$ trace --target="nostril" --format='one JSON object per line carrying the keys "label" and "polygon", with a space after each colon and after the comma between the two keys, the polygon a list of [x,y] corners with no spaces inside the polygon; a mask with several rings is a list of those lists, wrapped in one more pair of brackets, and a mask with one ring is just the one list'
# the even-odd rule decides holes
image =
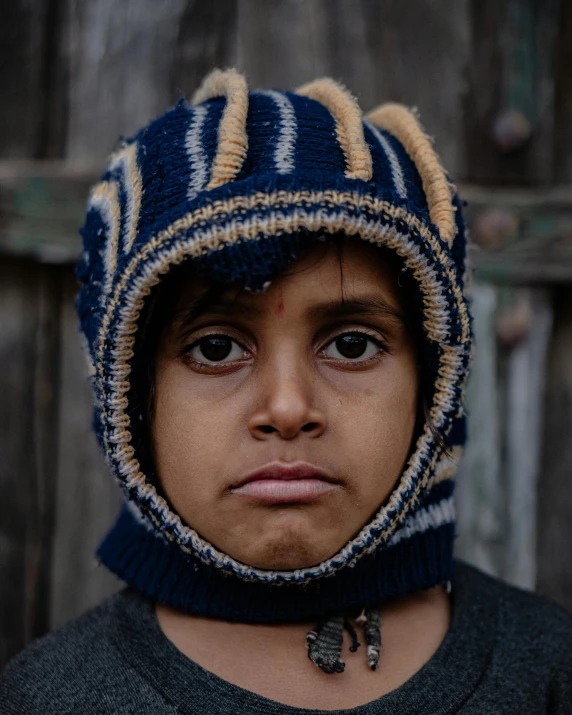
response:
{"label": "nostril", "polygon": [[309,432],[315,430],[318,426],[318,424],[314,422],[311,422],[306,424],[300,429],[305,432]]}
{"label": "nostril", "polygon": [[262,425],[258,427],[260,431],[266,434],[269,434],[277,430],[273,426],[269,425]]}

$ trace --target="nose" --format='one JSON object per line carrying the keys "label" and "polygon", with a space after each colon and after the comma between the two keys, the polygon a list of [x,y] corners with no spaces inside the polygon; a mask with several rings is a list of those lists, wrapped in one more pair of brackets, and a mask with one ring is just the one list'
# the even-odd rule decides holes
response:
{"label": "nose", "polygon": [[314,388],[312,376],[300,366],[300,360],[290,359],[274,365],[269,365],[259,376],[260,394],[259,407],[249,419],[249,430],[254,437],[261,440],[275,437],[290,440],[302,434],[312,438],[320,436],[326,428],[326,421],[324,412],[314,404]]}

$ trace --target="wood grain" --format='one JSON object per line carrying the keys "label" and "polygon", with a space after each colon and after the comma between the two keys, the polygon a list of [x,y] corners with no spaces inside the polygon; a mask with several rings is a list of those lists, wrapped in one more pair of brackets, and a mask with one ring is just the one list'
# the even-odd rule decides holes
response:
{"label": "wood grain", "polygon": [[[436,136],[439,150],[449,170],[456,175],[460,166],[459,141],[462,130],[461,106],[467,48],[468,20],[466,0],[440,0],[430,3],[417,0],[403,4],[394,0],[382,3],[372,0],[279,0],[272,5],[272,12],[261,12],[258,0],[242,0],[239,4],[238,35],[238,65],[246,74],[252,86],[291,88],[323,75],[330,75],[344,83],[357,97],[363,110],[368,110],[385,101],[397,101],[418,107],[427,132]],[[415,47],[415,52],[404,50]]]}
{"label": "wood grain", "polygon": [[372,58],[372,76],[374,83],[374,102],[396,101],[418,108],[424,128],[435,139],[437,149],[448,172],[456,179],[461,179],[463,168],[462,137],[463,128],[461,107],[466,85],[466,72],[469,50],[469,4],[467,0],[435,0],[430,3],[418,0],[412,2],[364,0],[363,4],[368,48]]}
{"label": "wood grain", "polygon": [[542,432],[547,354],[552,325],[551,293],[542,288],[496,288],[488,284],[477,283],[474,288],[472,303],[475,325],[476,350],[467,396],[469,438],[458,476],[459,539],[456,545],[457,555],[477,565],[487,572],[521,587],[531,589],[535,587],[537,569],[536,556],[537,531],[543,532],[543,524],[536,519],[538,482],[541,470]]}
{"label": "wood grain", "polygon": [[170,69],[171,101],[175,101],[180,94],[189,99],[197,88],[206,74],[216,67],[225,68],[235,66],[237,46],[238,0],[187,0],[179,22],[172,65]]}
{"label": "wood grain", "polygon": [[555,77],[553,158],[555,164],[555,181],[572,183],[572,83],[570,79],[572,75],[572,3],[565,0],[561,0],[559,7],[558,21],[559,33],[557,43]]}
{"label": "wood grain", "polygon": [[468,440],[457,476],[456,500],[459,513],[459,536],[456,543],[456,555],[468,561],[494,576],[502,576],[504,570],[505,504],[501,472],[502,460],[502,431],[501,396],[499,390],[497,370],[498,364],[498,349],[496,331],[496,315],[499,291],[490,285],[476,283],[473,290],[472,305],[476,348],[474,364],[467,388]]}
{"label": "wood grain", "polygon": [[101,160],[115,148],[118,137],[132,134],[151,119],[165,111],[172,101],[170,79],[179,25],[185,6],[184,0],[121,0],[79,0],[73,3],[69,21],[72,40],[70,51],[68,132],[65,156],[78,160],[97,158]]}
{"label": "wood grain", "polygon": [[59,368],[59,342],[58,338],[59,304],[57,269],[47,269],[29,262],[4,259],[0,264],[0,391],[3,408],[0,412],[0,579],[0,662],[4,662],[32,639],[44,633],[49,627],[49,586],[51,566],[51,544],[54,518],[57,406],[56,397]]}
{"label": "wood grain", "polygon": [[42,132],[44,119],[43,104],[45,100],[45,83],[44,70],[47,39],[46,28],[48,9],[48,0],[35,0],[31,2],[0,2],[0,157],[34,157],[41,153]]}
{"label": "wood grain", "polygon": [[246,74],[250,87],[272,87],[280,89],[289,89],[327,73],[325,24],[328,20],[324,0],[279,0],[272,4],[272,12],[262,12],[259,0],[240,0],[238,8],[237,41],[237,67]]}
{"label": "wood grain", "polygon": [[570,545],[572,541],[572,438],[572,289],[568,286],[563,286],[554,292],[554,329],[549,351],[547,370],[547,381],[544,410],[543,447],[538,492],[537,589],[556,600],[572,611],[572,572],[570,556]]}
{"label": "wood grain", "polygon": [[[558,24],[558,0],[510,0],[500,3],[471,1],[471,13],[469,45],[471,49],[467,66],[467,87],[463,109],[465,130],[463,140],[466,155],[462,179],[470,181],[499,184],[549,184],[554,176],[553,153],[553,132],[555,79],[553,72]],[[520,148],[504,153],[495,140],[495,122],[508,110],[518,111],[530,125],[532,136]]]}
{"label": "wood grain", "polygon": [[502,576],[508,581],[522,588],[535,589],[537,572],[536,553],[537,530],[545,528],[536,522],[538,484],[541,465],[542,433],[547,355],[552,326],[552,307],[550,292],[542,288],[528,288],[516,291],[511,308],[513,316],[523,315],[517,319],[527,325],[522,327],[523,334],[508,351],[505,382],[505,440],[503,478],[505,489],[506,520],[504,526],[506,537],[505,562]]}

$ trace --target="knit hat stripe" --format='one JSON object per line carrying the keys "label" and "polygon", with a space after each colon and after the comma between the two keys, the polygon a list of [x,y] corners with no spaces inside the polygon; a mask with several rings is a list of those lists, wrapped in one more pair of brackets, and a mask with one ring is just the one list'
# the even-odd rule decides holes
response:
{"label": "knit hat stripe", "polygon": [[246,130],[246,121],[249,101],[248,90],[245,78],[233,68],[225,71],[215,70],[208,75],[193,97],[192,104],[196,105],[213,98],[222,96],[226,97],[226,103],[219,127],[217,148],[211,172],[211,176],[208,188],[212,189],[236,178],[246,157],[248,146],[248,138]]}
{"label": "knit hat stripe", "polygon": [[326,106],[333,116],[336,122],[336,133],[346,159],[347,168],[345,173],[348,179],[358,179],[368,182],[372,177],[372,160],[370,152],[364,137],[361,111],[355,99],[344,86],[330,78],[322,78],[309,83],[297,89],[297,93],[314,99]]}
{"label": "knit hat stripe", "polygon": [[192,113],[185,139],[185,146],[190,166],[190,179],[187,192],[187,199],[192,200],[204,189],[208,182],[209,178],[209,171],[208,158],[203,145],[203,133],[205,121],[207,117],[209,109],[208,105],[202,105],[195,108]]}
{"label": "knit hat stripe", "polygon": [[[137,158],[140,169],[143,191],[139,219],[139,224],[135,245],[144,241],[150,227],[162,216],[167,215],[181,205],[188,201],[187,196],[193,175],[193,164],[190,159],[186,143],[193,119],[198,108],[191,110],[185,100],[181,100],[175,107],[137,134],[138,151]],[[218,127],[224,106],[224,100],[214,100],[206,105],[207,111],[202,121],[201,140],[208,175],[216,149]],[[167,139],[169,146],[168,152],[164,152],[164,143]]]}
{"label": "knit hat stripe", "polygon": [[254,92],[255,95],[268,97],[274,102],[279,112],[278,133],[274,155],[275,168],[277,173],[282,175],[292,173],[295,168],[295,149],[297,133],[297,123],[294,108],[291,102],[285,93],[272,90]]}
{"label": "knit hat stripe", "polygon": [[313,99],[291,92],[285,92],[294,109],[298,128],[313,125],[313,132],[303,131],[298,131],[295,149],[295,160],[296,174],[304,174],[309,177],[316,172],[330,173],[344,176],[347,167],[345,154],[338,140],[335,119],[325,106]]}
{"label": "knit hat stripe", "polygon": [[133,141],[112,156],[108,169],[118,184],[122,222],[121,231],[121,241],[125,254],[130,251],[137,233],[143,190],[141,173],[138,161],[138,153],[139,147],[137,142]]}
{"label": "knit hat stripe", "polygon": [[393,546],[401,541],[426,532],[431,529],[436,529],[446,524],[454,524],[456,514],[455,509],[454,498],[451,496],[435,504],[431,504],[424,508],[421,508],[409,516],[406,520],[405,525],[397,530],[389,540],[388,546]]}
{"label": "knit hat stripe", "polygon": [[423,182],[423,186],[427,199],[431,220],[438,228],[441,236],[451,245],[456,234],[455,213],[452,201],[452,193],[446,175],[434,150],[430,140],[421,127],[414,114],[401,104],[387,103],[370,112],[368,116],[372,123],[385,129],[394,135],[401,143],[414,162]]}
{"label": "knit hat stripe", "polygon": [[107,298],[111,290],[117,266],[117,255],[120,231],[121,214],[120,210],[117,184],[112,181],[104,181],[95,186],[88,202],[88,212],[97,211],[106,227],[103,249],[101,253],[103,261],[103,271],[104,279],[100,296],[100,305],[105,306]]}
{"label": "knit hat stripe", "polygon": [[88,202],[88,210],[98,211],[106,229],[104,236],[102,251],[105,279],[101,297],[102,305],[111,290],[113,275],[116,271],[119,251],[122,244],[124,254],[129,252],[136,237],[143,191],[141,175],[137,157],[139,145],[134,141],[127,144],[112,156],[102,181],[94,187]]}
{"label": "knit hat stripe", "polygon": [[404,175],[397,155],[386,138],[381,133],[367,118],[364,123],[374,136],[383,151],[391,169],[393,186],[397,195],[402,199],[406,199],[408,196],[407,189],[405,185]]}

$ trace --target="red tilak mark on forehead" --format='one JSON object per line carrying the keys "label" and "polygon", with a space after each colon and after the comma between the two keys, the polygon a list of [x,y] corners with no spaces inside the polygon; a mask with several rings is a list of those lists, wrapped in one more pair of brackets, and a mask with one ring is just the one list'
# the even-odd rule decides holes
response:
{"label": "red tilak mark on forehead", "polygon": [[282,296],[280,296],[280,298],[275,310],[276,314],[279,315],[283,314],[284,310],[284,302]]}

